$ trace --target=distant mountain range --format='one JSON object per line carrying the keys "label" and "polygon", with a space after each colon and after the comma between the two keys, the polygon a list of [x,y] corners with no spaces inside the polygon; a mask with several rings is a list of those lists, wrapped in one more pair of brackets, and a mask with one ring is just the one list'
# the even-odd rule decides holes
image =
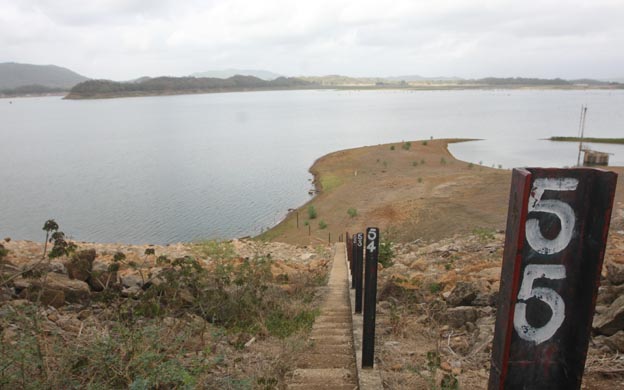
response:
{"label": "distant mountain range", "polygon": [[31,91],[37,90],[37,87],[42,87],[39,89],[48,91],[51,90],[68,90],[79,83],[88,80],[88,78],[66,68],[53,65],[37,65],[10,62],[6,63],[0,63],[0,91],[27,89]]}
{"label": "distant mountain range", "polygon": [[248,90],[315,88],[388,88],[439,89],[506,88],[538,87],[543,88],[624,88],[623,78],[612,78],[604,80],[584,79],[573,80],[528,78],[498,78],[464,79],[457,77],[426,77],[418,75],[411,75],[380,77],[354,77],[339,75],[284,77],[266,70],[240,69],[230,69],[216,70],[194,73],[189,77],[143,77],[126,81],[92,80],[68,69],[53,65],[34,65],[9,62],[0,64],[0,96],[11,96],[59,93],[71,90],[68,98],[78,98],[193,93]]}
{"label": "distant mountain range", "polygon": [[252,76],[264,80],[270,81],[283,76],[279,74],[264,70],[244,69],[224,69],[222,70],[212,70],[201,72],[191,74],[191,77],[202,78],[200,77],[217,78],[224,79],[232,77],[237,75],[248,76]]}

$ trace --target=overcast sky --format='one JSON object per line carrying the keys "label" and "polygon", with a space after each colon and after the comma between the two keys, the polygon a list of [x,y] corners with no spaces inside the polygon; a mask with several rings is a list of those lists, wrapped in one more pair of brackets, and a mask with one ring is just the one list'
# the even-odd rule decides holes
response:
{"label": "overcast sky", "polygon": [[425,76],[456,76],[468,78],[499,76],[598,78],[624,77],[624,0],[590,0],[490,1],[468,0],[459,1],[373,0],[235,0],[231,1],[217,0],[0,0],[0,62],[16,62],[61,65],[93,78],[129,79],[141,76],[173,75],[178,76],[206,70],[229,68],[264,69],[290,76],[337,74],[360,76],[383,76],[417,74]]}

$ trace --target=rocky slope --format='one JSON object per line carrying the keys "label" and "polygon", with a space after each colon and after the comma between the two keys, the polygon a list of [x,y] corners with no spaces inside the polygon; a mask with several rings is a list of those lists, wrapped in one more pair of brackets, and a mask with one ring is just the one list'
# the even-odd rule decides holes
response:
{"label": "rocky slope", "polygon": [[[377,329],[378,339],[378,366],[382,370],[385,387],[389,389],[433,388],[437,386],[448,389],[469,389],[486,388],[488,377],[505,234],[501,231],[476,230],[473,234],[463,235],[433,243],[417,242],[396,245],[397,254],[393,265],[380,271]],[[624,313],[624,209],[620,204],[612,222],[594,320],[594,328],[587,361],[583,389],[607,389],[618,388],[624,385]]]}

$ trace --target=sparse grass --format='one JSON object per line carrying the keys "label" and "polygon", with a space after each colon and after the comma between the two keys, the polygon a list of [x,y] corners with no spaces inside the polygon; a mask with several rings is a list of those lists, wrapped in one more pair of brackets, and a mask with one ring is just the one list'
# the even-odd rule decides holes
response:
{"label": "sparse grass", "polygon": [[228,241],[206,240],[193,244],[193,249],[195,253],[203,257],[206,257],[212,259],[233,259],[235,256],[235,250],[233,244]]}
{"label": "sparse grass", "polygon": [[352,207],[347,210],[347,214],[352,218],[356,217],[358,213],[357,214],[357,209],[356,209]]}
{"label": "sparse grass", "polygon": [[322,190],[326,192],[331,191],[336,188],[340,186],[343,182],[341,178],[339,176],[326,174],[320,177],[320,182]]}
{"label": "sparse grass", "polygon": [[441,157],[440,162],[441,165],[446,165],[447,163],[446,159],[443,157]]}
{"label": "sparse grass", "polygon": [[481,241],[489,241],[494,239],[495,235],[495,230],[490,228],[485,228],[479,227],[474,229],[472,233],[478,237]]}

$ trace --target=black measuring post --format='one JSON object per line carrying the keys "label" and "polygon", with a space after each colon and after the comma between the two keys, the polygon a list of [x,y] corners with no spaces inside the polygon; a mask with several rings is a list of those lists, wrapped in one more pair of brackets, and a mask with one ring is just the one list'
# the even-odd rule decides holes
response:
{"label": "black measuring post", "polygon": [[351,284],[351,288],[354,289],[356,288],[356,274],[355,270],[356,264],[356,256],[357,250],[356,252],[357,240],[357,234],[351,236],[351,242],[350,244],[351,248],[350,267],[351,279],[352,283]]}
{"label": "black measuring post", "polygon": [[362,314],[362,310],[363,270],[363,260],[364,238],[364,234],[359,232],[356,236],[356,241],[354,261],[355,263],[354,267],[355,277],[355,313]]}
{"label": "black measuring post", "polygon": [[372,368],[374,364],[375,325],[376,309],[377,277],[379,238],[379,229],[375,227],[368,227],[366,233],[366,244],[365,251],[366,255],[365,272],[364,308],[363,317],[363,329],[362,352],[362,368]]}
{"label": "black measuring post", "polygon": [[617,177],[614,172],[588,168],[558,169],[529,168],[513,170],[499,297],[488,390],[552,389],[580,389],[584,368],[609,227]]}

